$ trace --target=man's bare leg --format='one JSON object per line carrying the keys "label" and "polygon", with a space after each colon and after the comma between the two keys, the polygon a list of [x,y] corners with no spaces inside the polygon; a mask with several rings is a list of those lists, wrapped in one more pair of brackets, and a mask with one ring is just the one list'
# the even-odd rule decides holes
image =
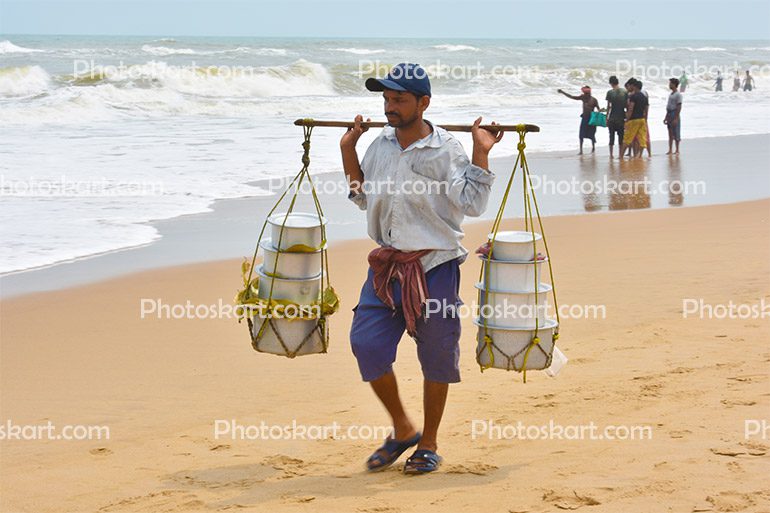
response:
{"label": "man's bare leg", "polygon": [[582,155],[583,153],[583,140],[581,137],[580,142],[580,147],[578,155]]}
{"label": "man's bare leg", "polygon": [[370,382],[370,384],[375,393],[385,407],[391,417],[394,428],[393,439],[401,441],[411,438],[416,434],[416,430],[406,414],[399,396],[398,387],[395,375],[392,371]]}
{"label": "man's bare leg", "polygon": [[422,437],[417,448],[427,450],[436,451],[438,446],[437,441],[438,430],[443,414],[447,398],[449,383],[442,383],[426,380],[424,380],[423,404],[424,408],[424,425]]}

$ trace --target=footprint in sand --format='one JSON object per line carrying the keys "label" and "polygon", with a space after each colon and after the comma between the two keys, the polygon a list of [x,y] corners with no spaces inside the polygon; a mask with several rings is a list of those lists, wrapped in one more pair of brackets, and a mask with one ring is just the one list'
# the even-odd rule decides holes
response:
{"label": "footprint in sand", "polygon": [[293,504],[307,503],[313,501],[317,497],[310,495],[295,495],[287,494],[280,497],[284,503],[295,503]]}
{"label": "footprint in sand", "polygon": [[748,400],[736,400],[722,399],[720,403],[724,405],[728,408],[731,408],[735,406],[752,406],[756,405],[756,401]]}
{"label": "footprint in sand", "polygon": [[106,455],[113,454],[113,451],[107,448],[103,447],[98,447],[100,448],[95,448],[90,450],[89,453],[93,455]]}
{"label": "footprint in sand", "polygon": [[[724,491],[712,496],[708,496],[705,500],[709,503],[713,505],[714,511],[721,512],[736,512],[743,511],[755,505],[755,501],[751,496],[756,494],[742,493],[731,491]],[[757,492],[758,494],[762,492]]]}
{"label": "footprint in sand", "polygon": [[197,499],[197,496],[186,491],[178,490],[166,490],[159,492],[155,492],[140,496],[134,496],[119,500],[102,507],[98,511],[102,512],[121,511],[150,511],[154,512],[169,511],[193,511],[206,509],[206,504],[202,501]]}
{"label": "footprint in sand", "polygon": [[748,441],[750,442],[739,442],[740,448],[727,447],[713,448],[709,450],[714,454],[722,456],[734,457],[743,456],[763,456],[767,454],[768,450],[767,446],[758,442]]}
{"label": "footprint in sand", "polygon": [[477,462],[468,462],[465,464],[451,464],[444,466],[443,471],[448,474],[470,474],[484,476],[498,469],[498,467],[494,465]]}
{"label": "footprint in sand", "polygon": [[289,479],[294,477],[306,475],[306,468],[308,464],[302,460],[279,454],[269,456],[263,459],[262,464],[271,467],[276,470],[279,470],[283,473],[276,479]]}
{"label": "footprint in sand", "polygon": [[570,494],[563,495],[549,489],[542,497],[543,501],[551,503],[555,507],[562,510],[575,510],[585,506],[591,506],[600,505],[601,503],[593,497],[580,495],[574,491]]}
{"label": "footprint in sand", "polygon": [[202,488],[210,490],[215,489],[231,489],[244,490],[258,485],[275,474],[274,469],[261,465],[237,465],[233,466],[196,470],[185,470],[162,477],[176,486],[182,485],[187,487]]}

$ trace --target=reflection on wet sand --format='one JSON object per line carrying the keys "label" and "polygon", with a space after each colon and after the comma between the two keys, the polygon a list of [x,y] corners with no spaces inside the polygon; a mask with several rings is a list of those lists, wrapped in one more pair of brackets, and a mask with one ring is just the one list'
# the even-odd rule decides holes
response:
{"label": "reflection on wet sand", "polygon": [[[581,188],[584,211],[591,212],[605,210],[626,210],[652,208],[651,193],[665,189],[668,195],[668,206],[681,206],[684,202],[683,188],[676,185],[681,183],[682,175],[679,156],[667,156],[665,180],[655,180],[651,172],[652,159],[646,158],[633,159],[620,161],[616,160],[605,161],[592,157],[583,158],[579,160],[580,178],[581,183],[597,184],[597,186]],[[660,159],[658,159],[658,176],[660,169]]]}

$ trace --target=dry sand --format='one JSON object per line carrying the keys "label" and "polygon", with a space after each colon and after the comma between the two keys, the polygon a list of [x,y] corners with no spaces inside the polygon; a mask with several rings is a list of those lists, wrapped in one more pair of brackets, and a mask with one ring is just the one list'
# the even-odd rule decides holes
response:
{"label": "dry sand", "polygon": [[[481,374],[474,361],[475,330],[469,318],[464,321],[462,366],[463,382],[452,386],[439,441],[445,464],[433,475],[409,477],[400,474],[401,462],[383,473],[366,475],[362,465],[379,440],[250,440],[214,439],[214,419],[236,419],[239,424],[358,424],[385,425],[388,419],[367,385],[361,381],[346,338],[372,241],[341,242],[330,249],[332,280],[344,303],[333,319],[330,353],[289,359],[252,352],[245,326],[230,320],[139,319],[140,298],[160,298],[165,304],[229,302],[240,285],[239,260],[229,260],[149,271],[81,287],[14,298],[1,302],[0,407],[4,424],[108,425],[110,440],[0,440],[0,512],[171,511],[341,511],[390,513],[435,511],[542,512],[577,509],[592,512],[770,511],[768,439],[744,436],[745,420],[770,418],[770,322],[767,318],[730,320],[682,318],[683,298],[701,299],[710,304],[770,302],[770,199],[729,205],[547,218],[546,227],[552,249],[560,303],[606,305],[606,319],[564,319],[560,344],[571,361],[556,379],[532,371],[525,386],[519,374],[492,370]],[[578,424],[651,426],[652,440],[502,440],[470,437],[472,419],[515,425]],[[421,420],[421,378],[412,341],[404,337],[396,369],[404,399],[414,420]],[[471,257],[463,268],[462,298],[472,302],[479,261]],[[468,224],[465,246],[473,248],[483,240],[490,223]]]}

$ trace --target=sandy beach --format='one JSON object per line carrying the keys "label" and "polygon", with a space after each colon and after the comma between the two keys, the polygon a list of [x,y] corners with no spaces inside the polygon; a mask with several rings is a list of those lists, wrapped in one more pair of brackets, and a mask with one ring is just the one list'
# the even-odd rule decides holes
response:
{"label": "sandy beach", "polygon": [[[710,319],[682,313],[685,298],[712,305],[759,304],[770,300],[770,199],[735,204],[548,217],[546,223],[561,304],[605,306],[605,319],[564,318],[560,346],[571,361],[555,379],[533,371],[524,385],[519,374],[493,370],[480,373],[473,356],[475,330],[470,318],[463,319],[462,383],[452,386],[438,449],[446,463],[434,475],[411,478],[399,473],[401,463],[380,474],[365,474],[362,464],[380,440],[322,439],[244,439],[213,435],[216,420],[233,420],[242,425],[387,425],[385,414],[359,375],[347,338],[351,313],[366,272],[366,254],[375,244],[370,241],[339,242],[330,247],[331,280],[342,299],[342,308],[332,319],[330,353],[291,360],[252,351],[245,326],[232,319],[139,318],[142,299],[199,304],[229,303],[240,285],[239,258],[151,270],[57,291],[24,295],[1,301],[0,388],[3,420],[18,425],[108,425],[110,440],[4,440],[0,445],[0,508],[3,512],[160,511],[346,511],[379,512],[463,511],[547,512],[565,510],[612,512],[770,511],[770,488],[763,476],[770,471],[767,432],[746,436],[747,421],[767,422],[770,400],[768,373],[770,329],[768,318]],[[651,439],[506,439],[472,435],[473,420],[506,425],[547,425],[648,426]],[[412,419],[421,420],[421,378],[412,340],[403,338],[396,371]],[[479,262],[471,257],[463,266],[462,297],[468,302],[474,299]],[[466,224],[466,247],[483,242],[489,222]]]}

